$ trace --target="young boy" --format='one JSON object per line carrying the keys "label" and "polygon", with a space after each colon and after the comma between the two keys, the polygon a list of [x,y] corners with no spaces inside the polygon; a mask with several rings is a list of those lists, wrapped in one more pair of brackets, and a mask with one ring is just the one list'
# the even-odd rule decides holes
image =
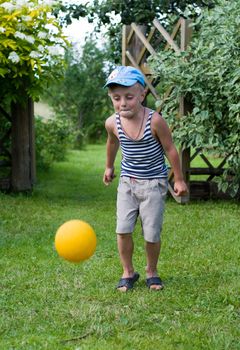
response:
{"label": "young boy", "polygon": [[119,146],[122,152],[121,171],[117,199],[117,239],[118,249],[123,270],[123,274],[117,286],[118,290],[125,292],[133,288],[135,282],[139,279],[139,275],[134,269],[132,259],[134,245],[132,235],[138,216],[140,217],[145,244],[147,265],[146,270],[146,284],[150,289],[159,290],[163,288],[163,283],[157,272],[157,265],[160,253],[161,242],[160,238],[165,200],[168,183],[167,179],[168,173],[164,158],[166,154],[174,173],[174,190],[177,197],[187,194],[187,188],[182,175],[178,153],[173,143],[170,131],[164,119],[158,113],[147,108],[142,105],[145,97],[144,77],[140,71],[131,66],[119,66],[110,74],[105,85],[108,89],[108,93],[112,101],[115,113],[107,119],[105,125],[108,135],[106,149],[107,154],[106,167],[103,179],[104,185],[109,185],[115,177],[114,170],[114,163]]}

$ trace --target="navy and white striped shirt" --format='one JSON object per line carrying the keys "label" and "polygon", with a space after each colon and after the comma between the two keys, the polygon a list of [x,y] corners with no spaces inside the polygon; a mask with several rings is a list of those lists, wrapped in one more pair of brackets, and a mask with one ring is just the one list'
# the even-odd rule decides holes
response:
{"label": "navy and white striped shirt", "polygon": [[164,151],[161,143],[154,138],[151,131],[151,121],[154,111],[151,110],[148,117],[143,136],[140,140],[134,140],[128,137],[124,132],[121,125],[120,116],[116,113],[116,119],[117,127],[119,138],[120,145],[122,153],[121,170],[121,176],[133,177],[140,179],[146,179],[165,178],[168,176],[168,172],[164,157]]}

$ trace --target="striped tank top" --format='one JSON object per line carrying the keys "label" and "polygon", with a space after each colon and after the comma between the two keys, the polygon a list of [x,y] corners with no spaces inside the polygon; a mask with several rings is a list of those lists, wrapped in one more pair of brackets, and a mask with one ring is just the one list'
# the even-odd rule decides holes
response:
{"label": "striped tank top", "polygon": [[151,131],[151,120],[154,112],[155,111],[151,110],[148,117],[143,136],[140,140],[134,140],[128,137],[124,132],[122,128],[119,114],[116,114],[116,119],[117,127],[119,138],[120,145],[122,153],[121,170],[121,176],[133,177],[140,179],[146,179],[165,178],[168,176],[168,172],[164,157],[164,151],[161,143],[154,138]]}

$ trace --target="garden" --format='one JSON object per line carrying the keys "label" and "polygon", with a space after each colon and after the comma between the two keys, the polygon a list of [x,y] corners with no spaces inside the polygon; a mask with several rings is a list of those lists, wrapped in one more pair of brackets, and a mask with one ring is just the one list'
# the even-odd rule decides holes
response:
{"label": "garden", "polygon": [[[168,0],[139,3],[126,1],[96,1],[92,4],[64,4],[60,2],[36,0],[0,1],[0,181],[9,178],[10,187],[0,190],[0,349],[35,350],[54,349],[58,350],[145,349],[187,349],[231,350],[240,349],[239,248],[240,119],[239,108],[240,77],[239,72],[239,19],[240,1],[177,1],[174,5]],[[116,163],[116,178],[109,187],[102,182],[106,158],[106,132],[104,126],[105,119],[113,112],[106,90],[102,87],[113,66],[121,63],[121,27],[135,22],[151,30],[149,24],[156,17],[168,31],[180,16],[191,20],[192,38],[187,48],[178,53],[173,50],[162,50],[164,42],[158,43],[160,48],[154,55],[147,54],[145,58],[155,80],[163,82],[155,88],[160,99],[155,103],[149,94],[147,102],[154,109],[164,102],[162,113],[172,128],[175,142],[182,150],[191,149],[191,156],[198,151],[202,151],[193,159],[192,166],[198,169],[206,162],[217,168],[225,158],[223,171],[214,177],[219,190],[229,195],[225,199],[201,198],[191,199],[183,205],[178,204],[169,192],[167,197],[162,236],[162,248],[158,269],[165,286],[160,292],[148,290],[145,281],[146,260],[140,221],[134,231],[134,266],[141,276],[131,292],[121,293],[115,288],[122,273],[115,234],[116,196],[121,157],[118,152]],[[54,241],[57,230],[63,223],[73,219],[84,220],[92,226],[97,236],[96,252],[89,259],[80,263],[71,263],[61,258],[56,252]],[[30,149],[32,154],[30,169],[33,173],[29,190],[15,190],[11,184],[14,167],[15,137],[22,135],[32,144],[26,144],[23,151]],[[69,43],[63,32],[63,27],[84,16],[91,21],[97,20],[96,33],[105,27],[105,41],[102,48],[93,33],[87,38],[80,51]],[[50,105],[55,117],[47,119],[31,114],[31,108],[26,110],[26,104],[40,99]],[[193,107],[178,119],[179,100],[183,97]],[[30,132],[27,138],[21,123],[25,114]],[[171,93],[164,101],[164,92],[171,87]],[[196,179],[207,181],[207,176],[196,175]],[[114,16],[120,19],[118,23],[113,21]],[[16,110],[20,121],[16,124]]]}
{"label": "garden", "polygon": [[[195,201],[183,206],[168,197],[164,222],[162,251],[159,263],[159,271],[165,284],[165,289],[160,292],[150,292],[145,285],[145,259],[144,246],[139,224],[134,233],[135,247],[135,256],[134,263],[141,277],[132,292],[120,293],[115,288],[121,272],[116,245],[115,226],[115,202],[117,179],[109,188],[103,185],[102,180],[105,158],[104,153],[105,147],[100,145],[92,145],[83,150],[69,152],[65,161],[55,163],[48,173],[44,172],[39,173],[38,182],[31,196],[21,195],[0,195],[1,223],[0,227],[1,253],[1,332],[0,349],[97,349],[157,349],[222,349],[239,349],[239,204],[234,201]],[[79,219],[87,221],[94,228],[97,238],[97,248],[95,254],[88,260],[79,264],[74,264],[59,258],[54,248],[54,237],[59,226],[70,219]]]}

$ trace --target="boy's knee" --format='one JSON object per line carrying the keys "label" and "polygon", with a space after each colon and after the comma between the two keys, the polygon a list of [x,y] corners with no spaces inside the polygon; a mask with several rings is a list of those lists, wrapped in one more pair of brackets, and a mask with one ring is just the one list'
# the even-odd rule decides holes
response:
{"label": "boy's knee", "polygon": [[121,239],[125,239],[132,238],[132,233],[117,233],[118,238]]}

